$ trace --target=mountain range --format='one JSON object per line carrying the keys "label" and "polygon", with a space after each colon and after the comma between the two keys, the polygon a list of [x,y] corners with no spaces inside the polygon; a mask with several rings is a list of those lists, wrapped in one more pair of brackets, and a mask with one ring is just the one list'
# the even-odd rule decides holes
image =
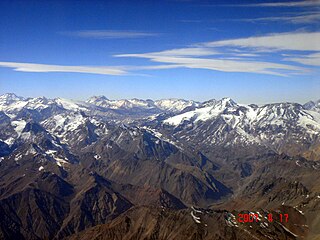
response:
{"label": "mountain range", "polygon": [[[261,105],[237,103],[229,98],[200,102],[180,99],[146,100],[135,99],[111,100],[103,96],[92,97],[86,101],[76,101],[59,98],[49,99],[44,97],[24,98],[11,93],[0,96],[0,214],[0,239],[7,239],[307,239],[317,239],[320,235],[320,186],[318,182],[320,175],[320,101],[311,101],[303,105],[296,103],[276,103]],[[239,222],[238,215],[251,212],[258,214],[261,221],[250,223]],[[278,214],[289,214],[289,222],[281,221]],[[268,213],[276,216],[271,223],[267,218]]]}

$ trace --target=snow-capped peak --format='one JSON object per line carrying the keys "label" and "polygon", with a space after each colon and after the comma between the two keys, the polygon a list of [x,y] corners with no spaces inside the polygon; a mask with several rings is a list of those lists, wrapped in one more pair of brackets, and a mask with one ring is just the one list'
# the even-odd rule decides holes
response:
{"label": "snow-capped peak", "polygon": [[199,106],[199,103],[191,100],[188,100],[171,98],[170,99],[166,99],[158,100],[154,102],[157,107],[163,110],[167,111],[176,112],[181,111],[184,109],[188,107],[195,107]]}
{"label": "snow-capped peak", "polygon": [[155,108],[154,104],[152,100],[143,100],[135,98],[133,99],[110,100],[103,96],[95,96],[85,101],[88,103],[101,107],[115,109],[122,109],[141,108]]}
{"label": "snow-capped peak", "polygon": [[208,100],[202,103],[201,106],[206,107],[212,106],[216,104],[218,100],[214,99],[209,99],[211,100]]}
{"label": "snow-capped peak", "polygon": [[320,113],[320,99],[317,101],[310,101],[304,104],[303,107],[307,110],[312,110]]}
{"label": "snow-capped peak", "polygon": [[[205,121],[214,119],[220,115],[230,126],[235,127],[239,124],[246,125],[248,129],[255,125],[259,125],[259,127],[265,127],[270,125],[279,126],[285,126],[293,121],[302,127],[307,128],[307,131],[320,132],[320,117],[317,112],[305,110],[300,104],[294,103],[283,103],[267,104],[260,107],[256,106],[251,106],[235,103],[231,98],[225,98],[205,105],[192,111],[186,112],[167,119],[162,122],[165,124],[176,126],[183,124],[186,121],[196,123],[200,121]],[[313,126],[312,130],[307,126]]]}
{"label": "snow-capped peak", "polygon": [[238,106],[232,99],[228,98],[224,98],[220,100],[215,102],[215,104],[209,104],[188,112],[183,113],[167,119],[163,123],[176,126],[181,124],[185,121],[194,121],[195,123],[201,121],[206,121],[208,120],[216,117],[223,112],[228,108],[233,108]]}
{"label": "snow-capped peak", "polygon": [[239,107],[239,105],[234,101],[230,98],[226,97],[216,102],[217,103],[212,106],[216,109],[217,109],[224,110],[222,109],[230,108]]}
{"label": "snow-capped peak", "polygon": [[98,96],[93,96],[89,98],[86,102],[93,104],[103,101],[105,101],[109,100],[108,98],[102,95]]}
{"label": "snow-capped peak", "polygon": [[235,102],[235,101],[228,97],[224,97],[226,98],[222,98],[221,101],[225,106],[234,106],[238,104]]}
{"label": "snow-capped peak", "polygon": [[22,100],[25,98],[15,95],[17,94],[11,93],[7,93],[0,96],[0,105],[6,104],[7,105],[11,104],[18,101]]}
{"label": "snow-capped peak", "polygon": [[53,101],[48,99],[44,97],[36,97],[38,98],[34,98],[26,99],[26,105],[23,107],[30,109],[44,109],[51,105],[55,103]]}

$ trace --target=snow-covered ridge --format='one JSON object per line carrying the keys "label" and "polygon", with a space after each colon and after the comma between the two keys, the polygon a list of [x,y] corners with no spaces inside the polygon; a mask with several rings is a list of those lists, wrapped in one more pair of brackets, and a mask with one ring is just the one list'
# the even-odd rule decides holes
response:
{"label": "snow-covered ridge", "polygon": [[320,113],[320,100],[316,101],[310,101],[304,104],[303,107],[308,110],[316,111],[316,112]]}
{"label": "snow-covered ridge", "polygon": [[26,127],[31,122],[37,123],[45,130],[47,134],[57,138],[63,144],[79,147],[88,146],[112,133],[115,128],[120,125],[143,128],[156,137],[156,144],[166,142],[171,144],[178,148],[182,148],[189,143],[194,144],[200,143],[209,146],[217,145],[226,147],[240,144],[242,146],[264,146],[281,153],[287,149],[298,152],[302,152],[304,156],[316,159],[320,157],[318,151],[320,131],[320,112],[312,110],[316,106],[314,102],[307,106],[294,103],[284,103],[266,104],[262,106],[239,104],[229,98],[225,98],[218,100],[213,99],[202,103],[180,99],[165,99],[157,101],[136,99],[126,100],[110,100],[102,96],[94,97],[85,102],[59,98],[53,99],[48,99],[44,97],[32,98],[24,98],[11,94],[0,95],[0,125],[3,129],[1,133],[0,140],[10,146],[14,146],[15,141],[32,140],[33,135],[28,132]]}
{"label": "snow-covered ridge", "polygon": [[176,126],[181,124],[185,121],[192,121],[196,123],[200,121],[206,121],[213,118],[217,117],[218,115],[223,113],[228,107],[230,111],[231,110],[235,110],[235,109],[240,106],[236,104],[232,99],[228,98],[224,98],[220,100],[211,105],[203,107],[200,107],[192,111],[186,112],[182,114],[178,115],[177,115],[166,120],[162,123]]}
{"label": "snow-covered ridge", "polygon": [[163,100],[158,100],[153,103],[159,108],[166,111],[170,111],[174,112],[181,111],[187,107],[197,107],[201,104],[199,103],[191,100],[177,99],[161,99]]}
{"label": "snow-covered ridge", "polygon": [[[271,124],[280,126],[284,126],[289,121],[294,120],[300,126],[308,130],[307,131],[316,133],[320,128],[319,123],[320,105],[320,101],[314,102],[310,102],[304,105],[293,103],[268,104],[261,106],[238,104],[229,98],[225,98],[218,100],[211,100],[201,103],[190,100],[178,99],[146,100],[136,99],[110,100],[103,96],[96,96],[91,98],[86,101],[77,101],[60,98],[52,99],[48,99],[44,97],[32,98],[25,98],[17,96],[14,94],[5,94],[0,96],[0,109],[13,120],[21,110],[33,110],[45,112],[56,115],[63,112],[67,113],[72,112],[82,112],[88,115],[104,114],[104,111],[116,109],[128,110],[139,113],[145,111],[152,110],[149,115],[160,113],[170,112],[178,115],[176,115],[163,121],[164,124],[175,126],[182,124],[186,121],[197,123],[217,118],[219,116],[223,118],[230,126],[235,127],[240,124],[259,125],[260,128]],[[179,114],[182,110],[186,111],[186,109],[195,109]]]}
{"label": "snow-covered ridge", "polygon": [[114,100],[110,100],[104,96],[95,96],[90,98],[85,102],[98,106],[106,108],[117,109],[121,109],[140,108],[152,108],[156,107],[153,102],[152,100],[144,100],[133,98],[135,99],[128,99]]}
{"label": "snow-covered ridge", "polygon": [[[237,107],[242,106],[249,107],[246,105],[238,104],[229,98],[225,98],[218,100],[213,99],[202,103],[191,100],[178,99],[174,98],[157,100],[154,101],[150,99],[144,100],[135,98],[131,99],[111,100],[104,96],[94,96],[85,101],[80,101],[61,98],[49,99],[45,97],[29,98],[24,98],[11,93],[0,95],[0,111],[9,112],[18,111],[24,108],[40,110],[55,105],[67,110],[76,111],[84,111],[96,107],[115,109],[127,109],[138,108],[145,109],[156,108],[163,111],[174,112],[179,112],[189,107],[196,108],[196,111],[201,108],[206,107],[212,107],[215,112],[219,107],[221,111],[225,107]],[[310,101],[302,106],[304,110],[320,111],[320,100],[314,102]],[[270,106],[273,104],[267,104],[264,106]],[[288,103],[280,103],[284,105]]]}
{"label": "snow-covered ridge", "polygon": [[[162,121],[164,126],[170,126],[179,129],[184,129],[188,132],[192,131],[193,136],[195,135],[204,137],[203,141],[214,144],[228,141],[227,145],[240,142],[246,144],[265,144],[269,143],[276,144],[286,139],[285,136],[290,136],[287,138],[297,142],[301,142],[312,141],[320,136],[320,113],[310,110],[306,110],[302,105],[295,103],[289,103],[267,104],[262,106],[238,104],[233,101],[229,98],[225,98],[218,101],[212,101],[211,103],[187,112],[170,117]],[[233,136],[232,140],[228,140],[229,132]]]}
{"label": "snow-covered ridge", "polygon": [[86,102],[97,106],[114,109],[124,109],[137,108],[148,109],[155,108],[160,110],[172,112],[176,112],[181,111],[187,107],[196,107],[200,105],[200,103],[191,100],[177,99],[172,98],[170,99],[163,99],[154,101],[149,99],[145,100],[139,99],[133,98],[135,99],[129,99],[111,100],[103,96],[94,96],[87,100]]}
{"label": "snow-covered ridge", "polygon": [[0,95],[0,105],[5,105],[5,104],[7,105],[13,103],[17,101],[23,100],[23,98],[18,96],[13,93],[5,93],[7,94]]}
{"label": "snow-covered ridge", "polygon": [[221,116],[227,123],[234,127],[241,123],[252,124],[258,124],[262,127],[268,124],[283,126],[289,121],[297,121],[302,126],[306,126],[311,124],[315,126],[315,128],[320,130],[320,121],[319,116],[320,114],[314,111],[305,109],[300,104],[292,103],[267,104],[260,107],[235,103],[231,98],[224,98],[209,105],[201,106],[195,109],[169,118],[163,121],[164,124],[175,126],[182,124],[186,121],[196,123],[214,119]]}
{"label": "snow-covered ridge", "polygon": [[90,107],[87,103],[80,101],[71,100],[62,98],[57,98],[53,100],[55,101],[54,102],[65,109],[73,111],[84,110],[86,110],[86,108]]}
{"label": "snow-covered ridge", "polygon": [[104,96],[95,96],[90,98],[86,101],[71,100],[62,98],[48,99],[44,97],[30,98],[25,98],[17,96],[14,94],[5,94],[0,96],[0,111],[4,111],[9,116],[19,111],[26,109],[40,111],[51,107],[61,108],[62,110],[73,111],[79,111],[90,112],[90,111],[107,109],[116,110],[130,110],[135,111],[154,110],[154,113],[167,112],[172,112],[176,113],[181,111],[187,107],[197,107],[201,104],[192,100],[176,99],[165,99],[153,101],[149,99],[145,100],[135,98],[131,99],[110,100]]}

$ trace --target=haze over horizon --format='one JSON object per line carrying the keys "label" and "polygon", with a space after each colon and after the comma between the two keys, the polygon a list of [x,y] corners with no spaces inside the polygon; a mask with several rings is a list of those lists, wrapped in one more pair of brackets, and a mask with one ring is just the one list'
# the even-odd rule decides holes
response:
{"label": "haze over horizon", "polygon": [[229,97],[240,103],[255,103],[259,104],[285,101],[303,103],[320,98],[320,81],[319,77],[320,53],[320,1],[228,1],[215,1],[215,5],[207,1],[180,1],[168,0],[163,2],[151,1],[111,1],[107,2],[95,1],[62,1],[52,2],[30,1],[1,1],[0,6],[0,75],[0,94],[11,92],[26,97],[44,96],[50,98],[60,97],[69,99],[84,100],[95,95],[103,95],[110,99],[128,99],[132,98],[147,99],[181,98],[199,101]]}

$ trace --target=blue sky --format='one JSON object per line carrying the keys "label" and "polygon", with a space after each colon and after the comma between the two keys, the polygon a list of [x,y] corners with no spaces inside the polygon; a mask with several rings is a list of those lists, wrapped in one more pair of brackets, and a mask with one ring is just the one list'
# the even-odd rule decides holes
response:
{"label": "blue sky", "polygon": [[131,98],[156,99],[175,97],[202,101],[214,98],[230,97],[240,103],[260,103],[290,101],[303,103],[309,100],[316,100],[320,98],[320,1],[198,1],[186,0],[140,1],[11,1],[2,0],[0,5],[0,94],[11,92],[24,96],[40,96],[85,99],[93,95],[104,95],[111,99]]}

